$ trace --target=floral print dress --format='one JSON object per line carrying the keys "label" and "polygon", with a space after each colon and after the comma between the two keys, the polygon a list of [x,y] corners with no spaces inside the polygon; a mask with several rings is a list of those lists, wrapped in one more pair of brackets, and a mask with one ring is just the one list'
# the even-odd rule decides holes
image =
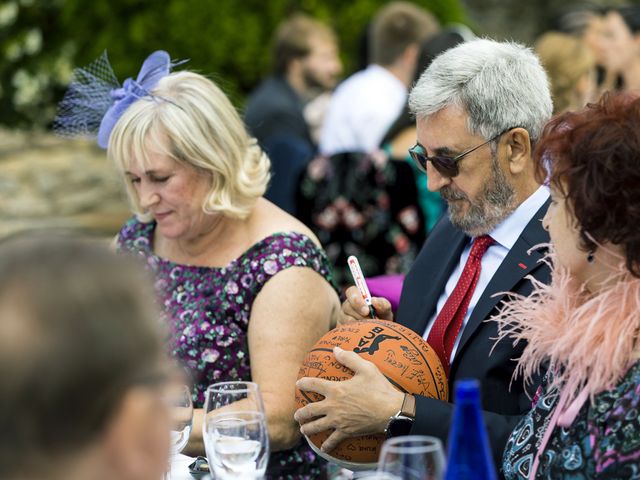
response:
{"label": "floral print dress", "polygon": [[350,255],[357,256],[365,277],[402,274],[409,271],[426,238],[425,220],[420,205],[412,166],[403,159],[398,161],[390,159],[387,154],[380,150],[369,154],[359,153],[342,153],[327,157],[319,156],[309,163],[299,182],[296,200],[296,216],[316,234],[324,247],[333,266],[336,282],[341,288],[353,283],[347,260]]}
{"label": "floral print dress", "polygon": [[[177,264],[154,255],[152,243],[156,223],[143,223],[134,218],[126,223],[118,236],[118,250],[143,256],[147,265],[155,275],[155,291],[162,304],[170,330],[169,347],[171,354],[187,366],[194,379],[194,404],[196,408],[203,407],[205,389],[214,382],[241,380],[250,382],[251,376],[247,332],[253,302],[267,281],[279,272],[291,267],[310,267],[332,284],[332,277],[327,257],[306,235],[292,232],[274,234],[258,242],[224,268],[203,267]],[[297,448],[271,454],[266,478],[299,480],[318,478],[320,471],[316,456],[303,440]]]}

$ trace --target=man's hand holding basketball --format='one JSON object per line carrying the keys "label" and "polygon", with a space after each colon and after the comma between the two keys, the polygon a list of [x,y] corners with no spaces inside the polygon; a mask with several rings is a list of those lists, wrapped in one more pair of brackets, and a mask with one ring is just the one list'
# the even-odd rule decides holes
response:
{"label": "man's hand holding basketball", "polygon": [[331,429],[336,429],[325,441],[321,447],[323,451],[330,452],[344,439],[355,436],[383,432],[391,416],[400,410],[405,396],[389,382],[373,363],[361,358],[358,354],[335,347],[334,354],[337,360],[355,373],[351,379],[340,382],[308,377],[300,379],[295,385],[301,390],[317,392],[325,397],[323,400],[309,404],[297,410],[293,418],[301,424],[301,432],[308,436]]}
{"label": "man's hand holding basketball", "polygon": [[[342,314],[339,320],[339,326],[357,321],[365,321],[370,319],[369,313],[369,309],[356,286],[351,286],[345,291],[346,299],[342,304]],[[393,321],[393,313],[391,308],[391,304],[386,298],[380,297],[372,297],[372,305],[379,319]]]}

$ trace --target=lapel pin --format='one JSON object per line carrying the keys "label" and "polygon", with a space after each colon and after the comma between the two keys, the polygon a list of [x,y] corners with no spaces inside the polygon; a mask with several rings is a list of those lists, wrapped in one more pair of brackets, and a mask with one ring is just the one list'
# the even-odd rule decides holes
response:
{"label": "lapel pin", "polygon": [[525,264],[521,263],[519,263],[518,265],[521,269],[525,270],[523,269],[527,269],[527,266]]}

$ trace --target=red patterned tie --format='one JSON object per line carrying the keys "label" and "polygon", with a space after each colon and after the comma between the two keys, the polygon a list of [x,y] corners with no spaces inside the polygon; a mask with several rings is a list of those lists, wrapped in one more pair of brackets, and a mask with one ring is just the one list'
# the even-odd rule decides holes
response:
{"label": "red patterned tie", "polygon": [[481,258],[494,241],[490,236],[484,235],[475,238],[470,253],[458,282],[437,317],[426,340],[438,355],[448,375],[449,374],[451,353],[461,327],[479,278],[481,269]]}

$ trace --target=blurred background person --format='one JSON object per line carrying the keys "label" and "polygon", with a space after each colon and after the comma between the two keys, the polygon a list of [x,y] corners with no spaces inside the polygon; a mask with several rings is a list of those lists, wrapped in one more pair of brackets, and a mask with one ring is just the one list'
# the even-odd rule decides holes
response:
{"label": "blurred background person", "polygon": [[348,257],[353,254],[357,257],[365,276],[402,274],[410,268],[425,238],[424,218],[419,202],[418,192],[411,166],[406,163],[393,161],[382,150],[370,154],[359,152],[346,152],[329,156],[318,156],[310,162],[301,178],[296,199],[297,217],[312,229],[325,249],[333,268],[335,281],[340,288],[352,283],[353,278],[348,265]]}
{"label": "blurred background person", "polygon": [[534,48],[546,71],[549,78],[555,114],[584,107],[589,102],[595,100],[597,87],[596,80],[595,59],[591,51],[579,37],[557,32],[547,32],[537,39]]}
{"label": "blurred background person", "polygon": [[571,34],[579,37],[591,52],[596,64],[597,74],[597,84],[603,86],[602,92],[608,87],[611,82],[615,82],[615,74],[608,73],[604,67],[606,54],[603,48],[604,22],[604,17],[605,11],[604,7],[591,6],[587,6],[580,10],[576,10],[575,22],[572,26],[569,22],[567,30],[560,30],[561,32]]}
{"label": "blurred background person", "polygon": [[[267,472],[268,478],[303,478],[320,474],[313,453],[302,439],[292,416],[295,409],[294,386],[300,364],[312,345],[335,324],[340,307],[326,256],[310,229],[262,197],[269,179],[270,160],[250,136],[231,102],[211,80],[189,71],[170,73],[173,64],[167,52],[157,50],[146,59],[136,80],[126,79],[122,87],[99,94],[92,72],[108,72],[110,67],[103,57],[97,63],[79,70],[59,111],[67,111],[82,78],[89,78],[88,98],[78,103],[80,119],[86,116],[81,109],[88,104],[97,107],[101,98],[110,98],[114,102],[99,122],[98,139],[122,176],[135,216],[124,225],[117,238],[117,249],[143,257],[156,276],[155,289],[170,329],[169,352],[188,367],[194,382],[194,424],[187,452],[203,454],[202,430],[204,393],[209,384],[223,381],[248,380],[258,383],[264,400],[272,455]],[[75,125],[72,115],[61,115],[58,123]]]}
{"label": "blurred background person", "polygon": [[[424,231],[424,235],[415,235],[408,237],[412,240],[411,255],[404,255],[402,267],[394,270],[387,268],[380,271],[384,275],[372,276],[369,272],[368,286],[372,295],[386,298],[391,303],[392,311],[396,311],[398,307],[405,273],[409,270],[426,237],[445,211],[446,207],[439,192],[430,192],[427,187],[427,175],[416,166],[408,151],[414,145],[417,133],[414,119],[406,102],[400,114],[382,140],[380,147],[387,155],[395,171],[392,187],[389,192],[390,197],[406,198],[411,195],[422,211],[420,226]],[[415,84],[422,73],[437,55],[475,35],[463,25],[447,27],[422,43],[413,84]],[[382,258],[378,252],[374,252],[378,259]]]}
{"label": "blurred background person", "polygon": [[424,217],[418,201],[418,193],[410,168],[392,161],[379,147],[385,133],[400,113],[406,101],[408,88],[413,81],[417,65],[421,42],[438,31],[440,25],[429,12],[411,2],[389,2],[377,12],[365,34],[368,38],[369,66],[351,76],[339,85],[332,97],[321,133],[320,155],[308,165],[299,184],[296,199],[298,217],[313,230],[325,248],[333,265],[338,285],[343,286],[352,281],[346,258],[351,255],[357,256],[365,276],[405,273],[413,262],[425,237]]}
{"label": "blurred background person", "polygon": [[507,479],[634,478],[640,463],[640,420],[638,415],[640,382],[639,340],[640,322],[640,216],[640,98],[624,95],[605,95],[598,103],[578,112],[561,114],[546,126],[536,151],[539,179],[549,176],[552,202],[542,223],[551,236],[552,283],[548,286],[536,281],[533,294],[508,303],[499,316],[501,340],[528,341],[516,370],[528,380],[551,365],[529,413],[523,417],[510,436],[504,455],[503,472]]}
{"label": "blurred background person", "polygon": [[45,233],[16,236],[0,244],[0,403],[0,478],[7,480],[103,480],[159,480],[167,466],[169,447],[169,415],[162,397],[164,357],[152,289],[141,265],[133,259],[117,255],[95,241],[84,241]]}
{"label": "blurred background person", "polygon": [[321,124],[327,104],[325,93],[333,89],[342,70],[342,65],[338,53],[337,38],[329,26],[305,14],[296,14],[279,25],[273,40],[272,59],[274,74],[263,81],[249,96],[245,113],[245,121],[250,131],[257,139],[272,161],[272,179],[265,196],[287,212],[294,213],[294,191],[301,171],[316,151],[317,136],[314,132]]}
{"label": "blurred background person", "polygon": [[621,90],[634,91],[640,91],[640,6],[627,6],[608,10],[604,17],[602,47],[604,55],[604,65],[607,70],[620,76],[621,83],[613,86]]}
{"label": "blurred background person", "polygon": [[322,130],[320,140],[320,153],[326,155],[347,152],[370,152],[377,149],[386,132],[400,113],[406,101],[409,88],[414,78],[421,43],[439,30],[439,24],[430,12],[412,3],[401,1],[395,1],[386,5],[376,14],[368,31],[369,52],[369,65],[365,70],[355,73],[339,85],[332,97]]}
{"label": "blurred background person", "polygon": [[[418,188],[419,200],[425,219],[426,234],[430,231],[442,215],[445,209],[445,205],[438,192],[430,192],[427,187],[427,175],[416,167],[408,152],[409,149],[415,145],[416,133],[415,120],[410,113],[407,101],[400,114],[385,135],[381,142],[381,148],[387,152],[391,159],[407,163],[412,167],[413,175]],[[421,47],[414,79],[412,85],[416,83],[420,76],[433,60],[438,55],[462,42],[475,38],[474,34],[465,26],[449,26],[425,41]]]}
{"label": "blurred background person", "polygon": [[605,15],[610,7],[606,7],[596,1],[594,2],[565,6],[561,14],[557,16],[552,24],[551,30],[570,35],[581,40],[591,53],[595,62],[596,88],[595,99],[603,92],[619,89],[622,82],[619,73],[606,67],[608,63],[605,45]]}

